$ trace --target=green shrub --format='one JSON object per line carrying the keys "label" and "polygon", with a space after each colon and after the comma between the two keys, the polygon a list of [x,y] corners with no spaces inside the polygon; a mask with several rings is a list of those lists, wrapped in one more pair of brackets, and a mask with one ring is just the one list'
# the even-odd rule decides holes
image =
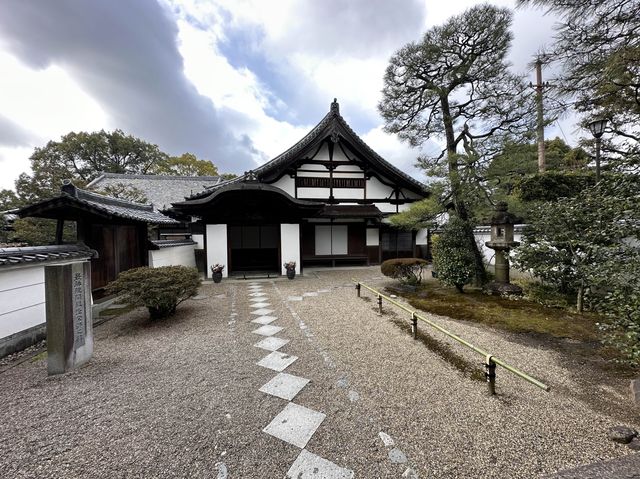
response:
{"label": "green shrub", "polygon": [[200,284],[200,276],[196,268],[191,268],[183,266],[167,266],[156,268],[142,267],[128,270],[120,274],[117,279],[109,284],[106,291],[110,294],[123,294],[123,300],[134,306],[144,306],[148,308],[151,319],[158,319],[165,318],[174,314],[178,304],[196,294],[198,288]]}
{"label": "green shrub", "polygon": [[418,258],[398,258],[384,261],[381,265],[381,271],[385,276],[397,279],[401,282],[407,284],[419,284],[422,280],[423,272],[428,263],[426,260]]}
{"label": "green shrub", "polygon": [[520,179],[516,182],[515,188],[520,198],[524,201],[555,201],[562,197],[573,197],[586,188],[590,187],[595,184],[595,177],[593,173],[584,171],[567,173],[563,172],[548,171],[544,173],[525,176]]}
{"label": "green shrub", "polygon": [[437,279],[444,284],[456,287],[459,292],[463,292],[463,287],[473,279],[475,272],[475,258],[469,240],[471,226],[465,221],[452,215],[440,234],[432,237],[432,249],[434,270],[437,275]]}

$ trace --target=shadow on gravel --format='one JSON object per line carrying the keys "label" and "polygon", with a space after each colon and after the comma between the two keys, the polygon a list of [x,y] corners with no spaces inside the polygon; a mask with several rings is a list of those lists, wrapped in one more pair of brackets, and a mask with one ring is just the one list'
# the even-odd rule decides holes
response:
{"label": "shadow on gravel", "polygon": [[[426,333],[418,326],[417,340],[421,342],[430,350],[436,354],[442,359],[457,369],[470,379],[483,382],[485,381],[484,373],[479,360],[478,363],[473,363],[453,351],[448,345],[437,340]],[[389,316],[392,323],[406,333],[412,335],[411,327],[408,321],[400,319],[395,312],[386,312],[385,315]]]}
{"label": "shadow on gravel", "polygon": [[138,308],[124,317],[118,325],[116,336],[132,336],[166,330],[176,327],[188,322],[192,318],[197,306],[193,304],[185,303],[179,305],[174,315],[164,319],[155,320],[151,320],[148,312],[146,308]]}

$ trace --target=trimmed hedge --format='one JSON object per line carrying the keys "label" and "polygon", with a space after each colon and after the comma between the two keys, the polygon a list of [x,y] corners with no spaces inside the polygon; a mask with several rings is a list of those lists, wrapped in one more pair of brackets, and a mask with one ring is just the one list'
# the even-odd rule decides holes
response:
{"label": "trimmed hedge", "polygon": [[428,264],[426,260],[419,258],[397,258],[384,261],[381,265],[381,271],[383,275],[396,279],[403,283],[410,284],[418,284],[422,281],[422,277],[424,269]]}
{"label": "trimmed hedge", "polygon": [[181,266],[165,266],[160,268],[139,267],[121,273],[116,280],[107,285],[107,293],[112,294],[118,294],[123,295],[123,300],[133,306],[144,306],[148,308],[151,319],[160,319],[168,317],[174,314],[178,304],[196,294],[201,281],[200,276],[196,268]]}

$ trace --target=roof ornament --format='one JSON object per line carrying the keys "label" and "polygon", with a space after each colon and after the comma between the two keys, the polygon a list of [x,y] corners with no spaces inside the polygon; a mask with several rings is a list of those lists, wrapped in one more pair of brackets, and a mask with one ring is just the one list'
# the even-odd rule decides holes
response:
{"label": "roof ornament", "polygon": [[331,103],[330,110],[333,113],[338,114],[340,113],[339,108],[339,103],[337,102],[337,98],[334,98],[333,102]]}
{"label": "roof ornament", "polygon": [[332,143],[337,144],[339,141],[339,135],[337,131],[333,130],[330,135],[330,139]]}
{"label": "roof ornament", "polygon": [[244,179],[245,182],[256,182],[258,179],[253,170],[249,170],[249,171],[244,173],[245,178]]}
{"label": "roof ornament", "polygon": [[70,179],[65,179],[62,181],[61,192],[73,197],[77,197],[77,191],[75,186]]}

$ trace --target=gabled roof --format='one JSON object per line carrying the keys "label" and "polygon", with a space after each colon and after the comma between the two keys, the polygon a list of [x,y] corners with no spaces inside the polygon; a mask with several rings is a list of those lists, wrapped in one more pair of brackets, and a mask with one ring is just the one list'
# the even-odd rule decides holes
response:
{"label": "gabled roof", "polygon": [[22,217],[32,216],[37,217],[76,220],[81,213],[97,216],[109,220],[116,220],[120,219],[155,224],[177,224],[177,221],[154,210],[153,206],[136,203],[91,192],[77,188],[67,180],[61,189],[61,195],[26,207],[18,210],[18,214]]}
{"label": "gabled roof", "polygon": [[317,142],[329,137],[336,142],[341,138],[351,143],[355,148],[359,148],[370,162],[381,172],[392,180],[396,180],[415,191],[426,195],[428,192],[425,185],[400,170],[384,159],[371,148],[357,135],[340,114],[338,102],[335,98],[331,105],[330,110],[325,116],[312,130],[293,146],[270,161],[245,174],[233,179],[208,188],[201,192],[186,198],[188,200],[192,200],[206,197],[218,188],[231,184],[245,181],[255,176],[259,181],[277,171],[285,168],[296,161],[307,148]]}
{"label": "gabled roof", "polygon": [[160,175],[126,174],[116,173],[102,173],[87,185],[87,189],[100,190],[110,186],[122,185],[135,187],[143,192],[149,202],[158,210],[162,211],[169,208],[173,202],[181,201],[186,197],[218,184],[224,181],[220,176],[194,176]]}

